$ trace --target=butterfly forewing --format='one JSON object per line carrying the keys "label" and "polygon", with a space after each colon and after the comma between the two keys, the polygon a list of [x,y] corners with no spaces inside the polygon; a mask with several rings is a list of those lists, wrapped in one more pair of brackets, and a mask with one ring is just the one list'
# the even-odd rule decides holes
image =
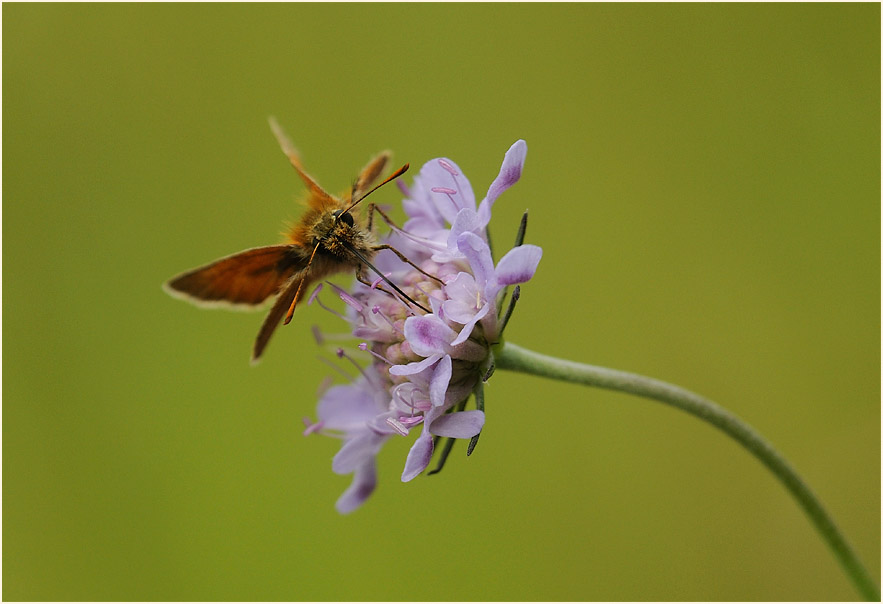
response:
{"label": "butterfly forewing", "polygon": [[219,306],[230,305],[244,307],[257,307],[276,294],[293,275],[305,267],[307,259],[299,247],[291,245],[278,245],[250,249],[224,258],[205,266],[181,274],[166,283],[166,290],[173,295],[203,306]]}
{"label": "butterfly forewing", "polygon": [[299,154],[294,145],[281,127],[275,119],[271,117],[269,121],[271,129],[279,144],[283,152],[287,157],[297,173],[307,186],[310,193],[308,204],[313,208],[317,210],[324,210],[339,203],[335,198],[324,190],[313,177],[308,174],[304,168]]}

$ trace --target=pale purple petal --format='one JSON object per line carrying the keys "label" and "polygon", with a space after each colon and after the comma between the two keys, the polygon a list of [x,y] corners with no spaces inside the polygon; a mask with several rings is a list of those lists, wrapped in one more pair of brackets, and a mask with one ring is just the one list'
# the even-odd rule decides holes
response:
{"label": "pale purple petal", "polygon": [[435,363],[441,358],[442,354],[434,354],[418,362],[413,362],[406,365],[395,365],[389,368],[390,375],[405,376],[418,374],[426,369]]}
{"label": "pale purple petal", "polygon": [[328,428],[335,430],[347,431],[362,426],[381,411],[369,391],[363,386],[359,387],[355,385],[339,385],[331,388],[323,395],[318,407],[317,414],[320,421]]}
{"label": "pale purple petal", "polygon": [[425,238],[434,236],[439,230],[444,228],[444,222],[439,214],[437,221],[434,217],[422,216],[415,217],[406,221],[403,227],[405,231],[416,236]]}
{"label": "pale purple petal", "polygon": [[443,304],[443,300],[438,298],[435,294],[430,294],[429,298],[430,308],[432,311],[431,315],[441,316],[440,314],[441,308]]}
{"label": "pale purple petal", "polygon": [[339,513],[344,514],[350,513],[362,505],[374,491],[377,483],[377,474],[375,458],[372,457],[356,469],[350,486],[340,497],[336,502],[335,507]]}
{"label": "pale purple petal", "polygon": [[420,185],[429,201],[448,223],[453,223],[457,213],[464,208],[469,208],[475,212],[475,198],[470,184],[456,164],[448,158],[438,158],[428,162],[422,167],[418,177]]}
{"label": "pale purple petal", "polygon": [[380,436],[387,436],[400,433],[388,423],[386,419],[393,418],[400,414],[398,410],[390,410],[375,416],[367,425],[370,430],[376,433]]}
{"label": "pale purple petal", "polygon": [[404,326],[404,334],[412,349],[417,354],[425,357],[445,352],[449,343],[456,337],[456,333],[435,315],[413,316],[406,319]]}
{"label": "pale purple petal", "polygon": [[399,232],[403,238],[409,241],[409,245],[415,246],[422,252],[436,251],[443,252],[447,252],[447,231],[444,229],[425,233],[420,236],[411,231],[404,230]]}
{"label": "pale purple petal", "polygon": [[452,346],[456,346],[466,341],[471,334],[476,323],[485,317],[491,309],[491,303],[489,302],[482,306],[464,325],[456,339],[451,344]]}
{"label": "pale purple petal", "polygon": [[406,482],[411,480],[422,472],[428,465],[431,459],[433,448],[433,440],[431,432],[431,425],[441,416],[445,414],[446,406],[434,406],[424,414],[424,426],[423,430],[409,452],[402,476],[402,481]]}
{"label": "pale purple petal", "polygon": [[458,248],[466,257],[472,269],[476,282],[482,289],[489,284],[493,284],[494,280],[494,269],[489,247],[483,239],[473,233],[466,232],[460,235],[457,242]]}
{"label": "pale purple petal", "polygon": [[451,413],[441,416],[432,423],[431,429],[431,433],[438,436],[457,438],[470,438],[480,432],[484,424],[485,418],[483,411],[474,410]]}
{"label": "pale purple petal", "polygon": [[444,404],[445,400],[445,394],[452,375],[452,361],[450,355],[445,355],[439,362],[431,377],[429,390],[430,398],[433,405],[437,407]]}
{"label": "pale purple petal", "polygon": [[428,430],[424,430],[415,442],[408,454],[405,466],[402,475],[402,481],[407,482],[419,475],[428,465],[431,459],[433,448],[433,440],[431,435]]}
{"label": "pale purple petal", "polygon": [[479,288],[478,288],[472,275],[466,272],[459,272],[455,277],[447,282],[444,287],[445,294],[450,299],[466,302],[470,302],[474,305]]}
{"label": "pale purple petal", "polygon": [[[428,199],[428,191],[422,186],[422,182],[418,176],[408,196],[409,198],[403,200],[403,208],[409,219],[424,219],[429,223],[435,224],[437,229],[444,226],[444,222],[443,217],[439,214],[437,209]],[[396,182],[401,183],[403,179],[400,179]]]}
{"label": "pale purple petal", "polygon": [[467,303],[459,300],[449,299],[442,304],[443,317],[457,323],[464,324],[468,323],[474,317],[476,310],[474,304],[476,298],[472,298],[472,303]]}
{"label": "pale purple petal", "polygon": [[486,198],[491,206],[501,193],[517,182],[521,176],[524,163],[526,158],[527,146],[525,140],[517,140],[506,153],[499,174],[489,188]]}
{"label": "pale purple petal", "polygon": [[347,474],[353,472],[360,466],[375,455],[383,441],[383,437],[375,434],[366,428],[366,432],[350,439],[346,440],[341,448],[332,460],[332,471],[338,474]]}
{"label": "pale purple petal", "polygon": [[473,276],[465,272],[460,272],[454,279],[445,284],[444,291],[448,298],[442,305],[445,318],[461,324],[465,324],[471,321],[476,313],[481,302],[481,293],[475,282]]}
{"label": "pale purple petal", "polygon": [[460,235],[465,232],[480,233],[483,235],[483,230],[487,222],[482,223],[477,213],[473,209],[465,208],[458,213],[451,227],[447,242],[449,251],[457,251],[457,240]]}
{"label": "pale purple petal", "polygon": [[527,152],[527,146],[525,140],[517,140],[506,153],[499,174],[489,188],[487,195],[478,208],[479,216],[486,226],[490,219],[491,209],[498,196],[520,179]]}
{"label": "pale purple petal", "polygon": [[526,244],[511,249],[499,262],[496,271],[497,281],[504,285],[518,284],[527,282],[533,277],[542,255],[542,249],[536,245]]}
{"label": "pale purple petal", "polygon": [[364,321],[364,325],[354,325],[352,329],[352,335],[356,338],[363,340],[370,340],[379,342],[392,343],[397,341],[398,335],[392,325],[382,317],[368,312],[360,314]]}
{"label": "pale purple petal", "polygon": [[428,398],[428,394],[424,392],[422,388],[412,381],[408,381],[394,386],[391,391],[391,415],[395,417],[402,415],[407,415],[419,410],[424,410],[431,409],[431,403]]}

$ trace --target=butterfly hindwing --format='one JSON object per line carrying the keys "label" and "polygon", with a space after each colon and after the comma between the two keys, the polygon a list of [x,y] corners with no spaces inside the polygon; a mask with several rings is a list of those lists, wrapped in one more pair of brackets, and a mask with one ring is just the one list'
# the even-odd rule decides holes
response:
{"label": "butterfly hindwing", "polygon": [[354,187],[354,193],[352,202],[364,195],[368,189],[382,172],[391,155],[387,150],[379,154],[370,161],[362,170],[358,178]]}

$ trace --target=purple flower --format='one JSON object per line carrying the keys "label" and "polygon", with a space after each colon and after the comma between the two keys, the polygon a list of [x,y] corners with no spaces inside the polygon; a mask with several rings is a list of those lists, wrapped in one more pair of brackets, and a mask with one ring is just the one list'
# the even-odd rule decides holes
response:
{"label": "purple flower", "polygon": [[346,305],[346,317],[353,336],[362,340],[358,348],[371,356],[360,377],[350,384],[332,387],[321,398],[318,409],[319,421],[306,431],[338,436],[344,442],[331,467],[337,473],[354,475],[352,484],[336,504],[342,514],[355,510],[376,488],[376,455],[390,437],[409,435],[412,429],[421,429],[405,460],[402,481],[410,481],[426,469],[431,460],[437,437],[464,439],[476,437],[486,424],[483,410],[464,410],[467,401],[492,364],[492,347],[502,337],[499,317],[505,287],[530,281],[536,270],[543,251],[535,245],[518,245],[494,264],[486,233],[493,205],[502,193],[520,179],[527,150],[526,142],[519,140],[507,150],[499,174],[478,206],[469,181],[454,161],[444,158],[427,161],[410,186],[400,185],[406,197],[403,203],[408,218],[402,229],[394,228],[387,241],[423,270],[419,272],[387,251],[379,252],[374,265],[411,299],[432,312],[427,313],[404,298],[392,296],[382,284],[355,284],[350,291],[334,288]]}
{"label": "purple flower", "polygon": [[403,229],[411,239],[432,251],[432,259],[438,262],[446,262],[464,257],[458,248],[457,239],[463,233],[472,232],[486,239],[486,228],[490,221],[493,204],[502,193],[520,179],[527,151],[527,145],[522,139],[511,146],[505,155],[499,174],[488,189],[488,193],[476,208],[475,199],[470,183],[462,174],[456,163],[446,157],[432,160],[424,165],[408,192],[410,198],[403,202],[406,213],[409,217]]}
{"label": "purple flower", "polygon": [[483,239],[470,232],[464,232],[457,239],[457,248],[467,259],[472,270],[472,274],[464,272],[458,275],[457,282],[446,288],[451,298],[442,305],[442,309],[451,320],[465,324],[454,344],[469,336],[475,323],[481,321],[486,336],[494,343],[499,339],[496,308],[496,300],[499,293],[505,286],[525,283],[533,277],[542,255],[542,250],[538,246],[527,244],[513,248],[502,258],[495,269],[489,247]]}
{"label": "purple flower", "polygon": [[336,508],[340,513],[348,513],[359,507],[372,493],[376,485],[376,467],[375,456],[392,432],[376,420],[385,413],[387,394],[381,386],[381,378],[369,367],[363,376],[351,384],[335,386],[329,389],[321,399],[318,408],[318,422],[308,426],[306,433],[320,432],[342,438],[344,443],[332,462],[332,470],[339,474],[355,474],[351,486],[337,501]]}

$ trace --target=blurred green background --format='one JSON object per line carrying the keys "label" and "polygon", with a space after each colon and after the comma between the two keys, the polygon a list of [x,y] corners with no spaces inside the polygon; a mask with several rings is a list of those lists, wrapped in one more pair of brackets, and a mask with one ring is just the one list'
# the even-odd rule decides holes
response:
{"label": "blurred green background", "polygon": [[[9,600],[472,600],[796,600],[855,599],[857,595],[796,504],[757,461],[715,430],[681,413],[646,400],[498,371],[488,386],[488,424],[471,459],[458,446],[443,473],[404,484],[399,479],[410,440],[395,440],[381,452],[379,490],[363,509],[342,518],[332,506],[350,480],[330,472],[335,440],[301,436],[301,417],[314,415],[317,388],[329,370],[309,332],[312,323],[337,332],[342,324],[316,307],[304,307],[274,340],[262,365],[250,367],[248,353],[263,315],[202,311],[164,295],[159,284],[174,274],[240,249],[277,242],[283,221],[297,218],[303,188],[268,130],[266,116],[276,114],[300,148],[310,171],[331,191],[344,190],[371,154],[388,147],[415,167],[438,155],[456,160],[482,197],[511,142],[523,137],[530,147],[523,178],[496,203],[492,233],[499,249],[513,238],[521,212],[531,209],[527,241],[543,246],[545,256],[508,329],[510,340],[538,351],[655,376],[703,393],[750,422],[789,458],[820,496],[878,580],[880,572],[880,5],[41,5],[3,5],[3,598]],[[388,187],[376,201],[397,204],[398,192]]]}

